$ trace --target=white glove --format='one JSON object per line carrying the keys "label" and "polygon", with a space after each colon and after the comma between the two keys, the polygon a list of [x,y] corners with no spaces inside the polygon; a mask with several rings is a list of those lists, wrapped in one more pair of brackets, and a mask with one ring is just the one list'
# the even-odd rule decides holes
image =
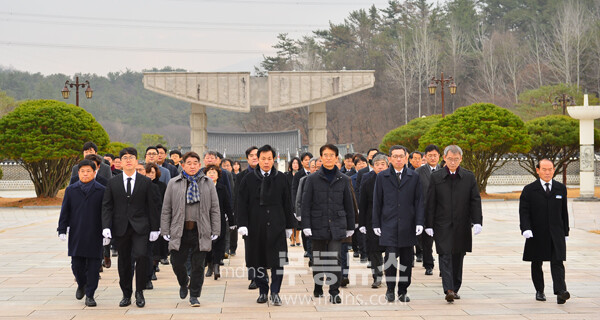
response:
{"label": "white glove", "polygon": [[354,234],[354,230],[346,230],[346,237],[350,237]]}
{"label": "white glove", "polygon": [[481,233],[482,229],[482,225],[480,224],[474,224],[473,229],[474,236],[475,235],[477,235]]}
{"label": "white glove", "polygon": [[156,241],[158,238],[160,234],[160,231],[151,231],[149,237],[149,241],[152,242]]}
{"label": "white glove", "polygon": [[434,233],[433,229],[431,228],[426,228],[425,230],[426,234],[430,236],[431,237],[433,237]]}
{"label": "white glove", "polygon": [[359,231],[364,234],[366,234],[366,228],[367,227],[363,226],[359,228]]}
{"label": "white glove", "polygon": [[301,216],[295,216],[298,221],[301,221]]}
{"label": "white glove", "polygon": [[565,242],[567,242],[569,238],[568,236],[565,236]]}
{"label": "white glove", "polygon": [[234,225],[229,227],[231,231],[232,230],[235,230],[237,227],[237,225]]}
{"label": "white glove", "polygon": [[110,238],[103,238],[103,246],[106,246],[110,244],[111,240]]}
{"label": "white glove", "polygon": [[355,228],[353,229],[357,229],[359,226],[359,224],[357,223],[355,223]]}
{"label": "white glove", "polygon": [[211,238],[210,236],[211,241],[217,240],[216,239],[220,236],[216,235],[211,235]]}
{"label": "white glove", "polygon": [[106,229],[103,229],[102,233],[103,237],[108,238],[112,238],[111,231],[109,228],[104,228]]}
{"label": "white glove", "polygon": [[60,240],[65,241],[67,240],[67,235],[65,234],[59,234],[58,236]]}
{"label": "white glove", "polygon": [[170,241],[171,239],[170,235],[163,235],[163,239],[166,241]]}
{"label": "white glove", "polygon": [[302,230],[304,234],[304,235],[309,237],[312,236],[312,232],[310,228],[306,228]]}
{"label": "white glove", "polygon": [[423,226],[419,225],[417,225],[416,228],[416,234],[417,236],[422,234],[423,230]]}
{"label": "white glove", "polygon": [[525,230],[522,234],[525,239],[528,239],[533,237],[533,234],[531,230]]}
{"label": "white glove", "polygon": [[381,229],[379,228],[373,228],[373,230],[376,236],[381,236]]}
{"label": "white glove", "polygon": [[247,227],[238,227],[238,233],[243,236],[247,236],[248,235],[248,231]]}
{"label": "white glove", "polygon": [[286,234],[286,238],[290,238],[291,237],[293,232],[292,229],[285,229]]}

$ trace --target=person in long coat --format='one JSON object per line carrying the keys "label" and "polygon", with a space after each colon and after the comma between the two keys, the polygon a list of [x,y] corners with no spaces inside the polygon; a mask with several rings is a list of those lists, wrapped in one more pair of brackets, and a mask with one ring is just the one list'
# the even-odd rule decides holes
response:
{"label": "person in long coat", "polygon": [[70,185],[66,189],[62,204],[57,231],[61,240],[67,240],[67,230],[69,230],[68,241],[68,254],[71,258],[72,270],[78,285],[75,297],[79,300],[86,296],[85,305],[89,307],[95,307],[94,293],[98,286],[100,268],[103,255],[102,220],[102,200],[104,195],[105,187],[95,180],[96,164],[90,160],[83,160],[78,165],[78,181]]}
{"label": "person in long coat", "polygon": [[542,268],[543,261],[550,261],[554,293],[557,297],[557,304],[564,304],[570,297],[565,281],[565,269],[563,263],[566,259],[566,239],[569,234],[569,223],[567,207],[567,191],[564,185],[553,179],[555,169],[552,161],[543,158],[537,165],[536,170],[540,179],[524,187],[520,197],[519,213],[520,217],[520,227],[522,234],[526,239],[523,256],[523,261],[531,261],[531,274],[536,292],[536,300],[545,302],[544,285],[544,278]]}
{"label": "person in long coat", "polygon": [[[242,179],[238,196],[237,215],[239,233],[246,237],[246,266],[256,270],[256,276],[255,280],[259,289],[259,296],[256,303],[266,303],[269,289],[271,293],[270,301],[273,305],[278,306],[282,303],[279,293],[283,277],[283,267],[287,262],[287,243],[286,239],[290,237],[297,223],[292,208],[290,190],[284,175],[276,170],[273,165],[276,152],[271,146],[265,145],[257,150],[258,162],[257,168]],[[271,284],[270,289],[267,268],[271,273]]]}
{"label": "person in long coat", "polygon": [[419,176],[415,171],[407,167],[408,151],[405,147],[397,145],[390,148],[391,167],[377,175],[373,197],[373,228],[375,235],[380,236],[378,243],[386,248],[385,260],[387,265],[385,271],[387,288],[386,299],[390,302],[395,300],[396,277],[398,261],[400,266],[399,270],[398,289],[399,300],[403,302],[411,301],[407,295],[407,290],[411,283],[412,267],[414,256],[413,248],[417,242],[417,236],[422,233],[424,222],[424,212],[421,186]]}
{"label": "person in long coat", "polygon": [[462,283],[463,260],[466,253],[472,251],[472,241],[471,228],[476,236],[482,231],[482,219],[481,199],[474,173],[460,166],[462,159],[462,149],[454,144],[444,148],[444,160],[447,166],[432,173],[426,203],[426,233],[434,238],[438,255],[443,288],[446,301],[452,302],[456,299],[460,299],[458,292]]}
{"label": "person in long coat", "polygon": [[359,205],[359,231],[366,235],[366,249],[369,256],[373,278],[372,288],[377,288],[381,286],[383,273],[383,260],[382,253],[385,252],[385,248],[379,245],[379,237],[374,233],[372,220],[373,204],[373,195],[375,184],[377,174],[388,168],[388,157],[384,154],[377,154],[373,160],[373,171],[364,176],[360,194]]}

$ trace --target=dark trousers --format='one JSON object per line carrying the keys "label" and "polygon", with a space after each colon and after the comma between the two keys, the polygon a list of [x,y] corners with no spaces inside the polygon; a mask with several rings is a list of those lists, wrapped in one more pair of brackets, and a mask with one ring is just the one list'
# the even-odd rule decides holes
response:
{"label": "dark trousers", "polygon": [[341,264],[339,255],[341,248],[341,240],[318,240],[313,238],[312,240],[313,266],[313,277],[315,285],[315,288],[322,288],[323,284],[329,284],[329,292],[332,296],[339,295],[339,289],[342,277]]}
{"label": "dark trousers", "polygon": [[225,249],[225,236],[219,236],[217,239],[212,241],[212,244],[211,251],[207,253],[206,258],[206,263],[218,264],[224,257]]}
{"label": "dark trousers", "polygon": [[311,237],[307,237],[302,231],[301,234],[304,251],[308,253],[308,256],[311,261],[313,259],[312,248],[312,244]]}
{"label": "dark trousers", "polygon": [[431,237],[425,233],[423,233],[417,237],[418,242],[419,242],[423,259],[423,264],[422,264],[425,269],[429,268],[434,269],[433,246],[433,241],[434,243],[433,237]]}
{"label": "dark trousers", "polygon": [[229,253],[231,253],[235,254],[236,250],[237,252],[238,242],[238,234],[237,229],[233,229],[235,230],[230,230],[229,235],[230,242],[229,249]]}
{"label": "dark trousers", "polygon": [[101,264],[102,258],[93,258],[81,257],[73,256],[71,261],[72,265],[72,270],[77,282],[78,287],[85,287],[85,293],[87,297],[93,298],[95,291],[98,287],[99,275],[99,271]]}
{"label": "dark trousers", "polygon": [[[553,290],[555,295],[563,291],[566,291],[567,289],[565,281],[565,270],[564,266],[563,261],[557,260],[551,260],[550,264],[551,270],[551,274],[553,282]],[[542,269],[543,261],[531,261],[531,275],[536,291],[544,292],[544,277]]]}
{"label": "dark trousers", "polygon": [[386,247],[385,254],[385,271],[387,290],[393,292],[396,286],[396,275],[399,269],[398,288],[398,294],[405,294],[411,283],[412,268],[412,264],[414,257],[413,247]]}
{"label": "dark trousers", "polygon": [[124,235],[119,237],[115,237],[115,241],[119,252],[118,263],[119,283],[124,297],[131,297],[133,291],[132,286],[133,274],[131,268],[133,262],[135,262],[136,291],[140,291],[144,290],[148,279],[147,273],[149,260],[148,253],[148,240],[149,234],[139,234],[129,225]]}
{"label": "dark trousers", "polygon": [[171,250],[171,262],[173,271],[177,278],[180,287],[184,287],[188,285],[188,271],[185,265],[189,255],[190,256],[191,266],[189,280],[190,297],[200,297],[201,292],[204,280],[204,265],[207,252],[199,250],[199,245],[198,232],[196,228],[189,230],[184,230],[181,239],[179,250]]}
{"label": "dark trousers", "polygon": [[[255,280],[257,285],[259,289],[259,294],[268,294],[269,290],[269,276],[267,273],[267,268],[263,267],[259,267],[255,269],[256,271],[256,275]],[[271,276],[271,283],[270,290],[271,294],[279,294],[283,279],[283,267],[274,267],[270,268]]]}
{"label": "dark trousers", "polygon": [[383,275],[383,262],[382,253],[380,252],[369,252],[369,258],[371,265],[371,269],[374,281],[375,280],[380,280],[380,282]]}
{"label": "dark trousers", "polygon": [[349,270],[349,263],[348,252],[351,245],[350,243],[342,243],[341,246],[340,255],[340,259],[342,270],[342,277],[344,278],[348,278]]}
{"label": "dark trousers", "polygon": [[465,253],[460,253],[458,254],[439,254],[439,267],[442,277],[442,282],[444,293],[446,294],[448,290],[452,290],[457,293],[461,287],[462,281],[463,264]]}

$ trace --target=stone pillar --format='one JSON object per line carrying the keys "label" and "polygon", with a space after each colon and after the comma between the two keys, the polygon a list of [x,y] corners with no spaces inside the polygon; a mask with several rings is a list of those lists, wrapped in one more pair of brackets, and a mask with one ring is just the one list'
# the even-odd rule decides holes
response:
{"label": "stone pillar", "polygon": [[319,154],[319,150],[321,146],[327,143],[327,123],[326,102],[316,104],[308,106],[309,113],[308,126],[309,131],[308,136],[308,140],[309,146],[307,150],[316,156]]}
{"label": "stone pillar", "polygon": [[192,103],[191,106],[190,124],[191,130],[190,143],[191,141],[191,150],[197,153],[202,157],[207,150],[207,123],[206,106],[199,104]]}

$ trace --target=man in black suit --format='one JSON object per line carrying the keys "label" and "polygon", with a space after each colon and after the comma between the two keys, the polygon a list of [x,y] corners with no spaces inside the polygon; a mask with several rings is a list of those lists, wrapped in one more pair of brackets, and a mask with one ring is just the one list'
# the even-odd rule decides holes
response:
{"label": "man in black suit", "polygon": [[567,191],[565,186],[552,178],[555,171],[553,162],[547,159],[541,159],[537,165],[536,171],[540,179],[524,187],[520,197],[519,213],[520,217],[520,227],[522,234],[526,239],[523,257],[523,261],[531,261],[531,274],[536,292],[536,300],[545,302],[544,285],[544,278],[542,268],[543,261],[550,261],[554,293],[557,297],[557,304],[564,304],[570,297],[565,281],[565,269],[563,263],[566,259],[566,243],[569,233],[569,224],[567,206]]}
{"label": "man in black suit", "polygon": [[[361,262],[366,262],[368,258],[367,259],[366,244],[366,239],[363,234],[355,231],[355,232],[352,238],[353,257],[361,257]],[[362,179],[364,174],[368,173],[373,170],[372,165],[373,157],[380,151],[376,148],[370,148],[367,153],[367,160],[368,166],[362,169],[357,172],[356,183],[356,187],[354,190],[357,199],[360,199],[360,191]]]}
{"label": "man in black suit", "polygon": [[[438,146],[432,144],[425,147],[425,158],[428,163],[417,168],[416,171],[419,174],[421,185],[423,189],[424,206],[426,207],[427,203],[427,193],[432,172],[440,169],[441,167],[439,164],[440,152]],[[423,233],[417,237],[422,251],[422,260],[423,266],[426,270],[424,275],[433,275],[434,262],[433,253],[433,238],[425,233]]]}
{"label": "man in black suit", "polygon": [[119,306],[124,307],[131,304],[133,274],[131,269],[132,263],[132,258],[135,259],[136,287],[135,295],[137,307],[144,307],[145,301],[143,294],[148,278],[147,274],[149,259],[147,255],[148,240],[156,241],[159,235],[160,218],[159,195],[152,186],[152,180],[136,172],[135,168],[138,163],[136,148],[124,148],[120,153],[124,172],[109,180],[104,194],[102,212],[102,233],[105,238],[114,238],[119,253],[118,260],[119,281],[123,296]]}
{"label": "man in black suit", "polygon": [[353,160],[354,154],[350,153],[347,153],[344,157],[344,164],[340,170],[340,171],[348,176],[352,176],[353,175],[357,172],[355,168],[354,169],[354,164]]}

